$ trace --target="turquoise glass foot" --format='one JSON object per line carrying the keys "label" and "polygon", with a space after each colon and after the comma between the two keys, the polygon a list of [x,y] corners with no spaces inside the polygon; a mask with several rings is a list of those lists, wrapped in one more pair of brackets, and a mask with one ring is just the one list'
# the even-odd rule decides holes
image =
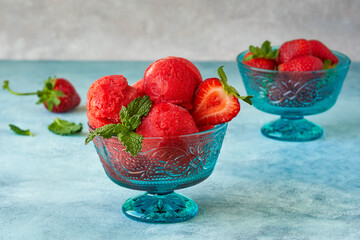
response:
{"label": "turquoise glass foot", "polygon": [[147,193],[137,196],[131,198],[125,201],[123,205],[122,209],[125,215],[130,218],[138,221],[154,223],[169,223],[185,221],[193,217],[197,214],[198,210],[198,206],[194,201],[189,198],[179,194],[173,192],[164,194],[154,194],[147,192]]}
{"label": "turquoise glass foot", "polygon": [[262,134],[267,137],[279,140],[290,141],[307,141],[314,140],[320,138],[323,134],[323,129],[319,126],[303,118],[299,118],[293,119],[283,117],[278,120],[268,123],[263,126],[261,130]]}

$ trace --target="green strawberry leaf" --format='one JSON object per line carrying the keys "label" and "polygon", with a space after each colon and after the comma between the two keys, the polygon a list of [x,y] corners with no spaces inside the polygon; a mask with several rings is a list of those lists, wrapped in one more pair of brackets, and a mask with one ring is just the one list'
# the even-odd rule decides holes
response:
{"label": "green strawberry leaf", "polygon": [[61,102],[59,98],[65,96],[63,92],[62,91],[54,90],[54,88],[56,81],[56,77],[49,77],[46,81],[45,79],[45,84],[43,90],[39,91],[37,91],[37,96],[38,94],[39,99],[37,102],[37,104],[45,103],[46,101],[46,105],[49,111],[53,111],[52,110],[54,106],[58,106]]}
{"label": "green strawberry leaf", "polygon": [[224,67],[225,66],[220,66],[218,69],[218,74],[222,83],[222,84],[227,83],[227,77],[223,69]]}
{"label": "green strawberry leaf", "polygon": [[254,59],[254,55],[252,54],[253,55],[248,55],[245,59],[244,57],[244,61],[248,61]]}
{"label": "green strawberry leaf", "polygon": [[248,96],[243,96],[237,97],[250,105],[252,105],[252,100],[250,99],[254,97],[250,95]]}
{"label": "green strawberry leaf", "polygon": [[122,123],[105,125],[105,126],[98,128],[91,132],[87,137],[85,141],[85,145],[92,141],[96,136],[100,136],[104,138],[110,138],[115,135],[116,135],[119,140],[130,154],[135,157],[141,150],[142,146],[143,137],[135,132],[141,123],[141,119],[148,114],[151,108],[152,103],[149,96],[143,96],[135,99],[131,102],[125,107],[123,106],[119,113]]}
{"label": "green strawberry leaf", "polygon": [[59,98],[65,96],[63,92],[62,91],[54,90],[54,88],[56,81],[56,77],[50,77],[46,80],[45,81],[43,90],[39,90],[36,92],[24,93],[20,93],[12,91],[9,87],[9,81],[4,81],[3,85],[3,89],[7,90],[11,93],[15,95],[23,96],[28,95],[37,95],[39,98],[36,104],[46,103],[47,107],[49,111],[52,111],[54,105],[58,106],[61,102]]}
{"label": "green strawberry leaf", "polygon": [[266,53],[271,52],[271,45],[269,41],[267,40],[265,41],[264,41],[261,47],[261,51],[266,54]]}
{"label": "green strawberry leaf", "polygon": [[335,64],[332,64],[332,61],[329,59],[326,59],[323,63],[323,70],[326,70],[335,68],[337,66],[336,62]]}
{"label": "green strawberry leaf", "polygon": [[258,53],[257,52],[257,50],[255,46],[251,45],[249,47],[249,51],[253,53],[254,54]]}
{"label": "green strawberry leaf", "polygon": [[20,128],[15,125],[11,124],[9,124],[10,129],[14,132],[19,135],[30,136],[34,136],[32,132],[29,129],[25,130],[24,130]]}
{"label": "green strawberry leaf", "polygon": [[252,44],[249,48],[249,51],[254,54],[250,55],[252,56],[247,56],[244,60],[244,61],[248,61],[255,58],[262,58],[270,60],[271,59],[276,59],[278,56],[279,52],[276,48],[276,50],[272,50],[271,44],[270,41],[267,40],[262,43],[261,48],[253,46]]}
{"label": "green strawberry leaf", "polygon": [[252,103],[251,98],[254,96],[241,96],[237,90],[232,86],[227,84],[227,77],[223,69],[224,67],[225,66],[220,66],[218,69],[218,73],[220,80],[221,83],[225,92],[229,95],[232,95],[239,99],[240,99],[251,105],[252,105]]}
{"label": "green strawberry leaf", "polygon": [[82,128],[82,123],[76,124],[74,122],[70,122],[65,120],[62,120],[58,118],[55,118],[54,122],[49,125],[48,128],[50,131],[56,134],[61,135],[70,135],[76,133],[81,132]]}

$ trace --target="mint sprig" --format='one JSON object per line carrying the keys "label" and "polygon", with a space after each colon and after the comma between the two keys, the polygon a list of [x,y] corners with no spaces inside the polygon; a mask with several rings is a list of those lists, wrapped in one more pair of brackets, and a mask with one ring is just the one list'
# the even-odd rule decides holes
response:
{"label": "mint sprig", "polygon": [[249,104],[252,105],[251,97],[252,98],[254,97],[250,95],[248,96],[241,96],[237,90],[232,86],[228,85],[227,81],[227,77],[223,69],[224,66],[220,66],[218,69],[218,73],[220,80],[221,83],[225,92],[229,95],[232,95],[239,99],[240,99]]}
{"label": "mint sprig", "polygon": [[85,141],[85,145],[92,141],[96,136],[100,136],[107,139],[112,137],[112,136],[116,135],[119,140],[126,148],[126,152],[129,152],[132,156],[136,156],[140,152],[142,148],[143,136],[136,133],[135,130],[139,127],[141,123],[141,119],[149,113],[152,103],[149,96],[142,96],[144,97],[139,97],[130,102],[127,107],[123,106],[119,113],[122,123],[105,125],[90,132]]}
{"label": "mint sprig", "polygon": [[61,135],[70,135],[76,133],[81,132],[82,128],[82,123],[76,124],[74,122],[70,122],[65,120],[62,120],[58,118],[55,118],[54,122],[49,125],[48,128],[50,131],[56,134]]}
{"label": "mint sprig", "polygon": [[34,136],[32,132],[29,129],[25,130],[24,130],[20,128],[15,125],[11,124],[9,124],[10,129],[14,132],[19,135],[30,136]]}

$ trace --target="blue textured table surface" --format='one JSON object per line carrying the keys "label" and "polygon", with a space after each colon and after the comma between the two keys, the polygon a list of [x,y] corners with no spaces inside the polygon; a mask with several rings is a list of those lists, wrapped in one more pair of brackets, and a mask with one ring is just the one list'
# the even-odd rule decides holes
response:
{"label": "blue textured table surface", "polygon": [[[319,140],[301,143],[285,142],[268,139],[261,135],[260,128],[267,121],[278,118],[278,116],[267,114],[243,103],[239,116],[230,123],[216,168],[211,176],[201,184],[179,191],[196,201],[200,208],[198,216],[186,222],[166,225],[140,223],[129,219],[121,212],[122,202],[139,192],[120,187],[111,182],[105,174],[94,148],[91,144],[85,146],[84,141],[86,134],[86,93],[91,83],[103,75],[123,74],[131,84],[140,79],[150,62],[116,62],[0,61],[0,80],[10,80],[10,88],[20,92],[42,89],[43,80],[52,75],[69,79],[74,85],[82,98],[81,105],[74,111],[63,114],[50,113],[40,105],[36,105],[36,96],[19,97],[0,91],[0,240],[20,239],[35,240],[62,239],[271,239],[360,239],[360,113],[357,109],[360,103],[360,63],[353,63],[336,104],[329,112],[307,117],[324,128],[324,136]],[[204,78],[216,76],[218,66],[223,65],[230,81],[241,93],[245,92],[235,61],[231,62],[196,62]],[[69,136],[59,136],[48,131],[47,127],[56,117],[82,123],[85,127],[81,135]],[[15,135],[8,127],[9,122],[25,129],[29,128],[35,133],[34,137]]]}

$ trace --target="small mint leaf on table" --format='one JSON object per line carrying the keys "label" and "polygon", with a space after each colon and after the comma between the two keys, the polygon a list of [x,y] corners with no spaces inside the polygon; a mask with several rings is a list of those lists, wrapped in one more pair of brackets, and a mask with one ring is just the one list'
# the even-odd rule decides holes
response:
{"label": "small mint leaf on table", "polygon": [[151,108],[152,103],[149,96],[143,96],[135,99],[126,106],[128,107],[122,107],[119,114],[121,119],[121,123],[115,124],[111,124],[105,125],[90,132],[85,141],[85,145],[92,141],[96,136],[100,136],[104,138],[110,138],[116,135],[118,139],[126,148],[126,152],[129,152],[132,156],[136,156],[140,152],[142,148],[143,136],[136,133],[136,129],[140,126],[142,118],[148,114]]}
{"label": "small mint leaf on table", "polygon": [[70,135],[76,133],[81,132],[82,128],[82,123],[76,124],[74,122],[70,122],[65,120],[62,120],[58,118],[55,118],[54,122],[49,125],[48,128],[50,131],[56,134],[61,135]]}
{"label": "small mint leaf on table", "polygon": [[20,128],[15,125],[11,124],[9,124],[10,129],[14,132],[19,135],[30,136],[34,136],[32,132],[29,129],[25,130],[24,130]]}

